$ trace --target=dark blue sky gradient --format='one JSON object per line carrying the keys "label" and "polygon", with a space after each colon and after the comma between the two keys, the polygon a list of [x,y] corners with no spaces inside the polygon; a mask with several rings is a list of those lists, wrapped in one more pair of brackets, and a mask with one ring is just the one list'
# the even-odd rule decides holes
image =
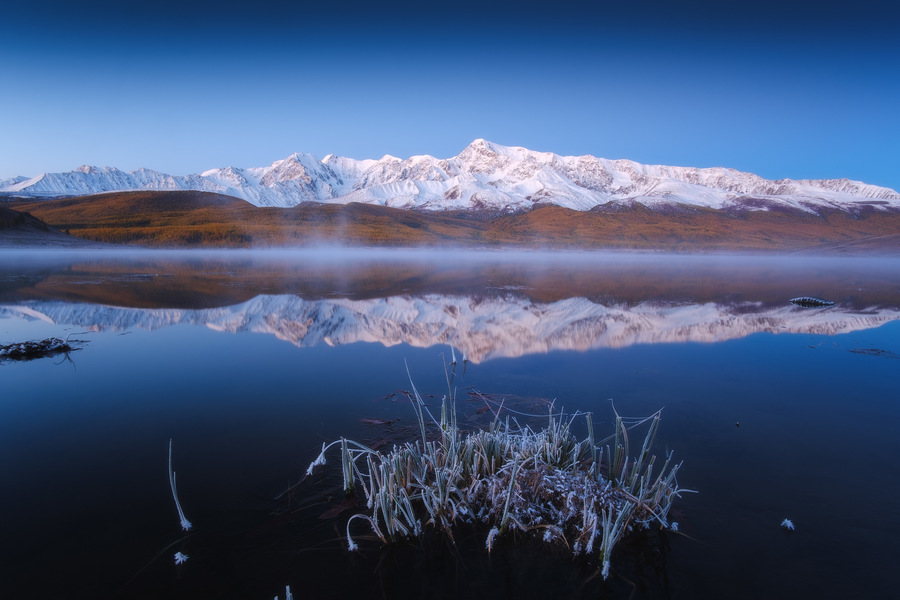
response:
{"label": "dark blue sky gradient", "polygon": [[863,0],[849,4],[761,1],[734,7],[721,2],[539,3],[456,2],[438,7],[418,2],[316,4],[201,2],[184,6],[168,0],[143,5],[90,0],[77,3],[13,3],[0,16],[0,178],[72,169],[83,163],[116,166],[128,170],[143,166],[180,175],[225,165],[262,166],[296,151],[376,159],[384,154],[453,156],[475,137],[562,154],[584,154],[665,164],[732,167],[772,178],[852,178],[899,189],[900,24],[893,1]]}

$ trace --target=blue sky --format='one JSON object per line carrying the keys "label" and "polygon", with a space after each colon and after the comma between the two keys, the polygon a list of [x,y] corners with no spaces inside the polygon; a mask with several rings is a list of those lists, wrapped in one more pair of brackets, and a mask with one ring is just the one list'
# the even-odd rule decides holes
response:
{"label": "blue sky", "polygon": [[658,164],[731,167],[771,178],[849,178],[900,189],[900,23],[894,0],[860,0],[850,3],[763,0],[735,5],[707,0],[606,2],[457,2],[438,5],[398,0],[386,7],[359,1],[313,5],[275,0],[258,4],[198,1],[185,8],[170,0],[141,4],[96,0],[53,2],[7,2],[0,11],[0,178],[70,170],[82,164],[109,165],[128,170],[145,167],[179,175],[229,165],[262,167],[293,152],[375,159],[385,154],[454,156],[476,137],[566,155],[588,154]]}

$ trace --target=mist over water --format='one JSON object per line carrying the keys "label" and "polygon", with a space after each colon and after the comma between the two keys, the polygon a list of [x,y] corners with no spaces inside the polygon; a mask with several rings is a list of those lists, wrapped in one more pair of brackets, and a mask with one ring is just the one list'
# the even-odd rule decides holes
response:
{"label": "mist over water", "polygon": [[[210,301],[226,305],[231,298],[273,293],[291,293],[309,296],[385,297],[398,294],[445,293],[460,294],[514,292],[533,298],[585,297],[632,303],[650,300],[674,302],[736,301],[778,303],[800,295],[818,295],[855,308],[897,305],[898,261],[892,257],[837,257],[673,254],[626,252],[506,251],[447,249],[428,250],[322,247],[313,249],[225,250],[129,250],[103,251],[11,250],[0,253],[0,292],[13,299],[46,294],[51,286],[59,300],[86,294],[84,284],[95,290],[119,289],[145,298],[145,290],[182,288]],[[164,292],[151,296],[162,307],[168,307]]]}
{"label": "mist over water", "polygon": [[[57,336],[80,341],[70,355],[0,364],[0,476],[13,493],[1,495],[0,596],[272,598],[290,584],[296,597],[612,597],[720,598],[725,597],[876,597],[890,594],[892,541],[900,531],[891,503],[900,487],[884,477],[896,452],[896,377],[900,363],[900,269],[895,259],[553,252],[422,251],[323,248],[271,251],[0,252],[0,344]],[[324,443],[344,435],[371,444],[403,439],[416,419],[402,391],[410,388],[403,362],[430,403],[448,392],[443,367],[456,353],[460,422],[469,429],[486,425],[468,391],[479,390],[519,412],[543,414],[549,404],[593,413],[598,434],[612,426],[611,398],[620,414],[639,416],[664,408],[656,452],[685,461],[678,483],[699,491],[675,503],[682,534],[639,533],[614,555],[611,579],[597,577],[595,562],[523,537],[485,553],[483,530],[460,529],[455,549],[435,535],[382,547],[375,538],[360,536],[361,554],[347,554],[343,516],[319,518],[342,500],[334,463],[278,501],[273,499],[299,480]],[[180,501],[195,530],[182,534],[165,474],[168,439],[173,438]],[[877,485],[880,492],[863,514],[846,508],[847,494]],[[787,301],[803,294],[835,301],[832,307],[806,310]],[[844,569],[822,571],[845,547]],[[177,568],[172,559],[177,550],[191,557]],[[794,520],[794,533],[778,527],[785,517]]]}

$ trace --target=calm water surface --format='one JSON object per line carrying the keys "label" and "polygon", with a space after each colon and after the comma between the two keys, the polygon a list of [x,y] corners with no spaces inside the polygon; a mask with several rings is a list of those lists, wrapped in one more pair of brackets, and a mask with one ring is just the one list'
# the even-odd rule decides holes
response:
{"label": "calm water surface", "polygon": [[[894,543],[900,533],[896,469],[900,360],[900,263],[897,259],[461,253],[414,255],[390,252],[50,254],[5,251],[0,257],[0,344],[58,336],[82,341],[70,355],[0,364],[0,597],[145,598],[272,598],[289,584],[297,598],[799,598],[867,598],[893,596]],[[436,535],[382,547],[370,536],[360,535],[361,553],[347,553],[342,530],[347,516],[320,518],[342,500],[335,461],[291,491],[325,442],[343,435],[372,443],[405,439],[416,420],[406,398],[406,361],[420,391],[440,398],[446,391],[443,366],[452,351],[460,359],[456,379],[462,423],[473,428],[484,422],[467,391],[474,388],[524,412],[545,413],[551,400],[571,411],[592,411],[597,427],[611,432],[611,398],[620,414],[638,416],[664,409],[656,450],[685,461],[678,482],[691,490],[672,511],[681,533],[640,533],[618,547],[610,579],[602,581],[595,563],[533,540],[504,541],[488,556],[482,529],[461,529],[455,548]],[[167,480],[167,446],[172,437],[181,504],[195,529],[182,534]],[[817,295],[837,302],[826,309],[800,309],[786,301],[800,295]],[[172,564],[176,550],[191,556],[182,567]],[[794,533],[778,527],[785,517],[796,523]],[[390,425],[363,424],[362,418],[392,420]]]}

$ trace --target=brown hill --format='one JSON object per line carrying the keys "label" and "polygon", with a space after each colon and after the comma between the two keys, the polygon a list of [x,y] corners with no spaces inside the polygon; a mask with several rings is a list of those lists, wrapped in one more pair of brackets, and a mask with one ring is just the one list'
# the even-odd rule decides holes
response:
{"label": "brown hill", "polygon": [[92,244],[84,239],[71,236],[49,226],[43,221],[26,212],[22,212],[0,205],[0,247],[70,246],[87,246]]}
{"label": "brown hill", "polygon": [[24,208],[55,226],[87,239],[107,242],[169,247],[198,246],[234,247],[327,244],[376,245],[434,245],[471,241],[484,225],[476,221],[360,204],[334,205],[307,203],[290,208],[257,207],[237,198],[205,192],[178,191],[170,192],[144,191],[111,193],[74,198],[48,200],[14,205],[15,208]]}
{"label": "brown hill", "polygon": [[819,214],[788,210],[746,211],[729,212],[699,207],[675,206],[662,210],[652,210],[640,204],[629,206],[607,206],[586,212],[573,211],[557,206],[544,206],[526,213],[504,217],[497,222],[506,234],[550,246],[631,248],[635,249],[700,250],[784,250],[793,251],[820,247],[851,248],[854,241],[871,240],[870,248],[900,249],[896,235],[900,230],[900,213],[869,209],[855,215],[836,210]]}
{"label": "brown hill", "polygon": [[46,231],[50,229],[47,224],[28,213],[15,210],[0,205],[0,230],[21,229],[34,229]]}
{"label": "brown hill", "polygon": [[236,198],[211,193],[148,191],[112,193],[83,197],[11,204],[13,208],[26,210],[55,227],[89,240],[152,246],[206,246],[233,247],[332,244],[394,246],[488,246],[656,249],[681,251],[702,250],[762,250],[900,251],[900,212],[867,208],[855,215],[836,210],[817,214],[789,210],[725,211],[679,205],[656,211],[640,205],[606,205],[584,213],[549,204],[524,213],[497,215],[422,212],[353,203],[345,205],[308,203],[289,208],[260,208]]}

